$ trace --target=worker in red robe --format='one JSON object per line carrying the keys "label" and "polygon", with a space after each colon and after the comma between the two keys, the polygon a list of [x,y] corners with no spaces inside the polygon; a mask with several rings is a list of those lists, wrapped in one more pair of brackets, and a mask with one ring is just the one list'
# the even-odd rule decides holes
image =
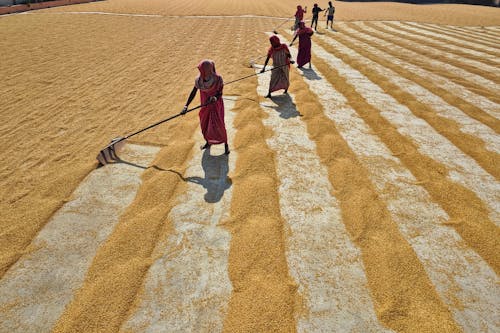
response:
{"label": "worker in red robe", "polygon": [[297,10],[294,16],[295,16],[295,22],[293,28],[293,30],[296,30],[299,26],[299,24],[302,20],[303,21],[304,14],[307,13],[307,6],[303,9],[301,5],[297,5]]}
{"label": "worker in red robe", "polygon": [[[303,21],[299,23],[299,26],[291,43],[290,44],[291,47],[298,36],[299,40],[299,43],[297,61],[298,68],[302,68],[305,64],[310,63],[311,59],[311,36],[315,33],[312,29],[306,26]],[[308,66],[311,67],[311,64]]]}
{"label": "worker in red robe", "polygon": [[181,113],[185,115],[189,105],[195,97],[198,90],[200,90],[201,104],[202,106],[199,113],[200,125],[203,136],[206,142],[201,148],[202,150],[210,147],[211,145],[225,143],[225,155],[230,153],[227,141],[227,135],[224,120],[224,105],[222,97],[223,86],[224,86],[222,77],[216,73],[214,61],[208,60],[202,60],[198,66],[200,74],[195,80],[193,89]]}

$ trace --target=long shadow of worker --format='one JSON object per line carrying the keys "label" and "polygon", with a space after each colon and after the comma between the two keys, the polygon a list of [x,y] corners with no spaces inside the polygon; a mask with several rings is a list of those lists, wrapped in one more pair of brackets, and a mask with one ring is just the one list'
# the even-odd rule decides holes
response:
{"label": "long shadow of worker", "polygon": [[312,69],[302,67],[302,68],[298,69],[301,70],[304,76],[305,77],[310,80],[321,80],[321,77]]}
{"label": "long shadow of worker", "polygon": [[281,118],[287,119],[299,116],[303,116],[297,111],[296,105],[293,102],[289,94],[282,94],[284,95],[273,96],[272,95],[271,100],[278,105],[276,106],[272,106],[272,108],[276,110],[279,114]]}
{"label": "long shadow of worker", "polygon": [[221,200],[225,191],[231,187],[232,183],[231,179],[228,176],[229,168],[228,161],[229,155],[224,154],[216,156],[210,155],[209,148],[203,151],[202,162],[202,167],[204,171],[205,177],[203,178],[197,176],[187,177],[183,177],[178,171],[168,170],[177,174],[185,181],[194,183],[203,186],[207,191],[204,196],[205,201],[209,203],[215,203]]}

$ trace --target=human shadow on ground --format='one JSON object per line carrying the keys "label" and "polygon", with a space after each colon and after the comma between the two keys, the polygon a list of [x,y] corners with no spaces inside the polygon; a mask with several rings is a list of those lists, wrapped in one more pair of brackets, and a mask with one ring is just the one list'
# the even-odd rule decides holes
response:
{"label": "human shadow on ground", "polygon": [[232,186],[232,180],[228,177],[229,167],[228,163],[229,155],[224,154],[215,156],[210,154],[210,149],[205,149],[202,158],[202,166],[204,173],[204,178],[196,176],[185,177],[177,171],[173,170],[166,170],[177,174],[184,182],[189,182],[203,186],[207,191],[204,196],[204,200],[209,203],[214,203],[218,202],[222,199],[224,192]]}
{"label": "human shadow on ground", "polygon": [[305,77],[310,80],[319,80],[323,79],[312,69],[303,67],[298,69],[301,70],[304,76]]}
{"label": "human shadow on ground", "polygon": [[276,106],[272,106],[272,108],[278,112],[280,117],[286,119],[293,118],[298,116],[302,116],[297,110],[296,106],[293,102],[289,94],[282,94],[284,95],[273,96],[272,95],[271,100],[278,105]]}

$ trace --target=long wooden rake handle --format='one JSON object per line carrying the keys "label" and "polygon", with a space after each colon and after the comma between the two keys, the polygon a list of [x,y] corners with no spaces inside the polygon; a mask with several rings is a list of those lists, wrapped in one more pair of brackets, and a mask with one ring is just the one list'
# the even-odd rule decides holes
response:
{"label": "long wooden rake handle", "polygon": [[[214,102],[209,102],[192,108],[187,110],[184,114],[182,113],[177,114],[168,118],[157,122],[145,128],[141,129],[122,138],[118,141],[116,142],[120,142],[145,131],[157,126],[165,122],[166,122],[183,115],[186,113],[190,112],[213,103]],[[224,86],[252,77],[261,74],[265,72],[271,71],[288,65],[289,64],[285,64],[262,72],[252,74],[235,80],[225,83]]]}
{"label": "long wooden rake handle", "polygon": [[190,109],[186,110],[186,112],[184,113],[179,113],[175,115],[165,119],[157,122],[145,128],[139,130],[124,137],[119,141],[121,141],[125,140],[131,137],[143,132],[159,125],[165,122],[169,121],[173,119],[200,108],[208,105],[212,103],[213,102],[210,102],[205,104],[199,105]]}

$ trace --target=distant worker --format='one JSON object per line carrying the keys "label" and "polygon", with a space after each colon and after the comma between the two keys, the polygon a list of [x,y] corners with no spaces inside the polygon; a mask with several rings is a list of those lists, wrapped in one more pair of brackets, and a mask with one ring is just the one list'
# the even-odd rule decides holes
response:
{"label": "distant worker", "polygon": [[313,17],[312,18],[311,27],[312,29],[314,25],[314,30],[317,31],[317,26],[319,13],[323,11],[324,10],[320,8],[317,3],[315,3],[312,10]]}
{"label": "distant worker", "polygon": [[216,73],[214,61],[209,60],[204,60],[197,66],[200,74],[195,80],[193,89],[181,113],[186,114],[189,105],[196,95],[198,88],[200,91],[200,97],[202,106],[199,113],[200,124],[203,136],[206,142],[200,149],[209,149],[211,145],[224,143],[226,155],[230,153],[227,141],[227,135],[224,120],[224,105],[222,97],[223,86],[224,86],[222,77]]}
{"label": "distant worker", "polygon": [[267,57],[263,67],[260,73],[264,72],[270,58],[274,59],[273,60],[273,67],[275,68],[271,73],[271,78],[268,93],[266,98],[270,98],[272,92],[282,89],[284,89],[284,94],[286,94],[288,90],[290,84],[289,79],[289,73],[290,63],[295,63],[290,60],[291,56],[290,52],[286,44],[282,44],[278,36],[271,36],[269,40],[270,40],[271,46],[268,51]]}
{"label": "distant worker", "polygon": [[298,51],[297,62],[298,68],[302,68],[305,64],[309,63],[309,68],[311,68],[311,36],[315,33],[312,29],[306,26],[303,21],[299,23],[299,26],[291,43],[290,44],[291,47],[298,36],[299,40],[299,46]]}
{"label": "distant worker", "polygon": [[329,6],[325,12],[324,16],[325,15],[329,15],[327,17],[326,25],[326,29],[328,29],[328,24],[330,21],[330,27],[333,31],[333,24],[335,9],[335,7],[333,6],[331,1],[328,2]]}
{"label": "distant worker", "polygon": [[295,22],[293,28],[294,31],[298,29],[299,25],[300,22],[304,20],[303,19],[304,13],[307,13],[307,6],[303,9],[301,5],[297,5],[297,10],[295,14]]}

